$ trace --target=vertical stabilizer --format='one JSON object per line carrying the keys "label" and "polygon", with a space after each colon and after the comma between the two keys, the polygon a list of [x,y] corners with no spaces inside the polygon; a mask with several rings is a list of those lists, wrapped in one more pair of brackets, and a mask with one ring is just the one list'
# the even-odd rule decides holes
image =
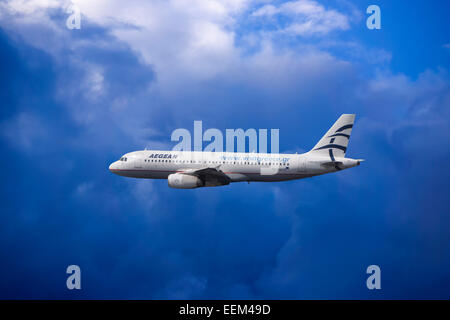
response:
{"label": "vertical stabilizer", "polygon": [[355,114],[342,114],[339,118],[328,131],[319,141],[309,153],[309,154],[314,155],[318,155],[329,156],[333,162],[335,157],[345,157],[345,155],[355,118]]}

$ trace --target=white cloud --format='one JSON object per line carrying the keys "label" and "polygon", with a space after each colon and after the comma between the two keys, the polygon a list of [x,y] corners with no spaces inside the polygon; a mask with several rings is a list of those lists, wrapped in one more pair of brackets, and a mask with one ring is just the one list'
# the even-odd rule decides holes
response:
{"label": "white cloud", "polygon": [[[154,67],[160,83],[168,83],[177,78],[181,73],[201,79],[213,77],[228,68],[237,54],[234,44],[234,35],[233,26],[235,22],[235,15],[245,8],[247,1],[155,1],[151,2],[129,1],[126,10],[123,9],[123,1],[76,1],[85,17],[109,29],[115,36],[126,43],[143,57],[146,63]],[[129,29],[129,24],[136,27]]]}
{"label": "white cloud", "polygon": [[52,54],[54,58],[58,58],[58,55],[69,42],[65,23],[58,24],[55,20],[52,19],[52,14],[65,12],[65,10],[70,3],[68,0],[63,1],[51,0],[7,0],[0,3],[0,26],[11,35],[15,37],[18,36],[27,43],[39,49]]}
{"label": "white cloud", "polygon": [[58,8],[62,6],[62,2],[57,0],[9,0],[4,3],[0,4],[3,9],[7,9],[11,14],[16,14],[32,16],[36,14],[41,14],[46,11],[44,10]]}
{"label": "white cloud", "polygon": [[[72,0],[81,10],[82,18],[105,28],[118,39],[131,47],[156,73],[158,90],[170,94],[176,86],[185,86],[187,80],[195,83],[219,77],[228,77],[240,72],[247,63],[252,63],[252,58],[243,54],[242,49],[236,43],[236,34],[242,21],[246,19],[251,12],[263,22],[267,15],[281,14],[293,16],[293,22],[282,31],[290,35],[325,34],[332,30],[349,28],[348,21],[345,15],[333,9],[327,9],[315,1],[307,0],[291,1],[276,7],[272,5],[265,5],[258,10],[253,9],[262,1],[240,0],[195,0],[147,1],[129,0],[125,7],[122,0]],[[63,13],[69,1],[38,1],[8,0],[0,9],[10,17],[4,24],[13,23],[8,27],[11,32],[22,33],[28,42],[41,49],[52,52],[56,58],[63,44],[75,51],[81,41],[70,37],[77,32],[83,33],[86,24],[82,21],[82,31],[68,31],[62,21],[59,26],[50,18],[49,11],[59,9]],[[247,39],[252,38],[255,45],[261,44],[261,50],[270,46],[270,40],[260,35],[258,30],[248,30]],[[92,79],[92,92],[102,92],[100,73],[96,73],[97,77]],[[275,52],[266,63],[273,68],[279,64]],[[257,54],[254,59],[260,59]]]}
{"label": "white cloud", "polygon": [[[355,66],[332,54],[332,48],[345,48],[352,53],[352,60],[364,59],[365,64],[370,60],[375,65],[388,63],[391,57],[390,52],[369,50],[359,43],[335,43],[326,35],[335,30],[347,30],[350,26],[350,19],[346,14],[311,0],[292,1],[279,4],[264,4],[257,9],[260,2],[240,0],[230,1],[191,1],[181,0],[144,2],[136,0],[129,0],[126,5],[120,0],[73,0],[82,13],[82,29],[77,31],[66,30],[65,21],[52,20],[50,10],[64,10],[67,3],[55,1],[28,1],[10,0],[0,5],[0,11],[5,18],[0,23],[10,34],[18,34],[31,44],[50,53],[57,59],[68,59],[60,62],[74,65],[81,70],[81,83],[64,86],[65,81],[59,82],[58,98],[76,101],[80,95],[93,104],[80,102],[68,104],[73,110],[73,116],[78,123],[106,130],[114,123],[135,142],[144,147],[149,140],[152,146],[165,147],[164,143],[158,142],[147,129],[153,125],[159,108],[165,108],[164,114],[181,120],[188,115],[199,114],[206,117],[205,109],[218,98],[204,87],[212,80],[217,91],[238,87],[242,90],[254,90],[263,97],[296,97],[306,109],[312,98],[333,97],[335,104],[342,103],[333,96],[341,97],[338,90],[345,81],[351,81]],[[111,88],[107,70],[99,61],[85,61],[76,54],[84,48],[110,48],[111,42],[124,44],[157,74],[149,90],[142,89],[137,93],[119,96]],[[289,36],[301,35],[322,37],[323,41],[307,44],[299,41],[292,48],[277,45],[274,35],[266,37],[259,28],[245,30],[244,35],[255,49],[249,54],[237,41],[240,24],[250,16],[262,23],[275,23],[277,16],[287,17],[288,24],[273,31]],[[391,75],[362,87],[373,95],[384,91],[383,86],[390,88],[390,98],[402,103],[401,98],[411,99],[401,91],[410,79],[401,75]],[[83,37],[84,32],[89,35],[91,25],[100,26],[119,41],[109,41],[103,37]],[[220,112],[223,118],[240,111],[241,106],[230,106]],[[177,125],[176,120],[168,119],[166,126]],[[283,111],[287,104],[280,104],[277,111]],[[110,122],[104,125],[106,113]],[[393,94],[397,86],[398,94]]]}
{"label": "white cloud", "polygon": [[96,97],[102,94],[104,90],[104,77],[101,68],[96,67],[94,66],[93,68],[89,70],[89,72],[86,77],[86,83],[87,87],[92,95]]}
{"label": "white cloud", "polygon": [[345,15],[333,9],[327,9],[316,1],[308,0],[299,0],[295,1],[286,2],[277,7],[270,4],[263,6],[251,14],[255,17],[272,17],[278,15],[286,16],[292,18],[292,22],[285,27],[278,28],[278,32],[281,32],[294,35],[300,35],[305,36],[317,34],[326,34],[334,30],[345,30],[349,29],[349,18]]}
{"label": "white cloud", "polygon": [[[199,0],[191,1],[181,0],[144,2],[136,0],[129,0],[125,8],[120,0],[101,0],[97,1],[75,0],[72,2],[79,7],[82,14],[82,18],[104,27],[113,35],[130,46],[134,51],[139,53],[146,63],[154,68],[158,77],[158,83],[164,91],[169,84],[179,81],[180,75],[193,81],[201,81],[239,70],[249,59],[243,60],[242,49],[236,45],[236,33],[241,22],[247,18],[247,14],[253,12],[253,16],[265,21],[267,16],[281,14],[291,16],[293,22],[280,31],[286,34],[297,35],[325,34],[336,29],[347,29],[349,25],[347,17],[334,9],[327,9],[316,1],[306,0],[293,1],[282,4],[278,7],[268,4],[255,11],[253,6],[261,2],[247,0],[209,1]],[[63,23],[59,26],[49,18],[48,10],[58,8],[63,11],[68,4],[55,1],[31,1],[11,0],[2,6],[22,25],[26,22],[17,20],[27,17],[33,21],[33,25],[39,23],[41,28],[47,24],[53,35],[44,40],[41,35],[37,41],[31,37],[28,41],[45,50],[58,50],[57,39],[75,49],[77,40],[67,38],[70,34]],[[254,34],[253,41],[271,41],[258,34],[259,30],[248,30],[247,38]],[[48,46],[42,44],[50,41],[55,42]],[[28,28],[25,33],[30,34]],[[16,13],[22,14],[19,18]]]}

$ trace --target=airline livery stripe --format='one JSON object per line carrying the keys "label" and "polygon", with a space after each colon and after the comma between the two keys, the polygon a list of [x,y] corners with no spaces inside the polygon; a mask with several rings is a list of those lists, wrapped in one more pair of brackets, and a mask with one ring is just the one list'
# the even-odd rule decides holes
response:
{"label": "airline livery stripe", "polygon": [[329,149],[329,153],[331,161],[334,162],[335,162],[335,160],[332,149]]}
{"label": "airline livery stripe", "polygon": [[337,130],[336,131],[336,132],[340,132],[344,130],[349,129],[353,127],[353,124],[351,124],[343,126]]}
{"label": "airline livery stripe", "polygon": [[350,135],[341,133],[338,133],[334,134],[328,137],[331,137],[329,138],[334,137],[341,136],[346,138],[349,139],[350,137]]}
{"label": "airline livery stripe", "polygon": [[[335,159],[333,154],[333,150],[331,149],[329,149],[329,154],[332,162],[335,162]],[[339,165],[335,164],[335,169],[340,170],[342,170],[337,166]]]}
{"label": "airline livery stripe", "polygon": [[326,145],[322,147],[314,149],[315,150],[327,149],[329,148],[334,149],[332,148],[336,149],[339,149],[345,152],[347,148],[343,146],[335,144],[329,144],[327,145]]}

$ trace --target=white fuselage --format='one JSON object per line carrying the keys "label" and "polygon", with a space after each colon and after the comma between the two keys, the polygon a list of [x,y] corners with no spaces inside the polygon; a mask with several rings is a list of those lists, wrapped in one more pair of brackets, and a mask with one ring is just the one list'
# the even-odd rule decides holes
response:
{"label": "white fuselage", "polygon": [[338,166],[330,163],[330,158],[325,156],[315,156],[308,153],[302,154],[272,154],[250,153],[202,152],[168,151],[143,150],[125,154],[121,159],[111,164],[109,168],[111,172],[125,177],[156,179],[167,179],[169,175],[177,173],[185,173],[206,168],[214,168],[227,176],[231,182],[250,181],[263,181],[267,182],[299,179],[341,170],[359,165],[359,160],[347,158],[335,158],[334,161],[339,162]]}

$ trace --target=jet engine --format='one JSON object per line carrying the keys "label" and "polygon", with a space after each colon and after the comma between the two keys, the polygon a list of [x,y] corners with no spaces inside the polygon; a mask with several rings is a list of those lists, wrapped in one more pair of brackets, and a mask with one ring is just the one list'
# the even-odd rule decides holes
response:
{"label": "jet engine", "polygon": [[170,174],[168,177],[168,185],[173,188],[182,189],[191,189],[200,187],[204,186],[204,184],[202,180],[195,176],[181,173],[176,173],[174,174]]}

